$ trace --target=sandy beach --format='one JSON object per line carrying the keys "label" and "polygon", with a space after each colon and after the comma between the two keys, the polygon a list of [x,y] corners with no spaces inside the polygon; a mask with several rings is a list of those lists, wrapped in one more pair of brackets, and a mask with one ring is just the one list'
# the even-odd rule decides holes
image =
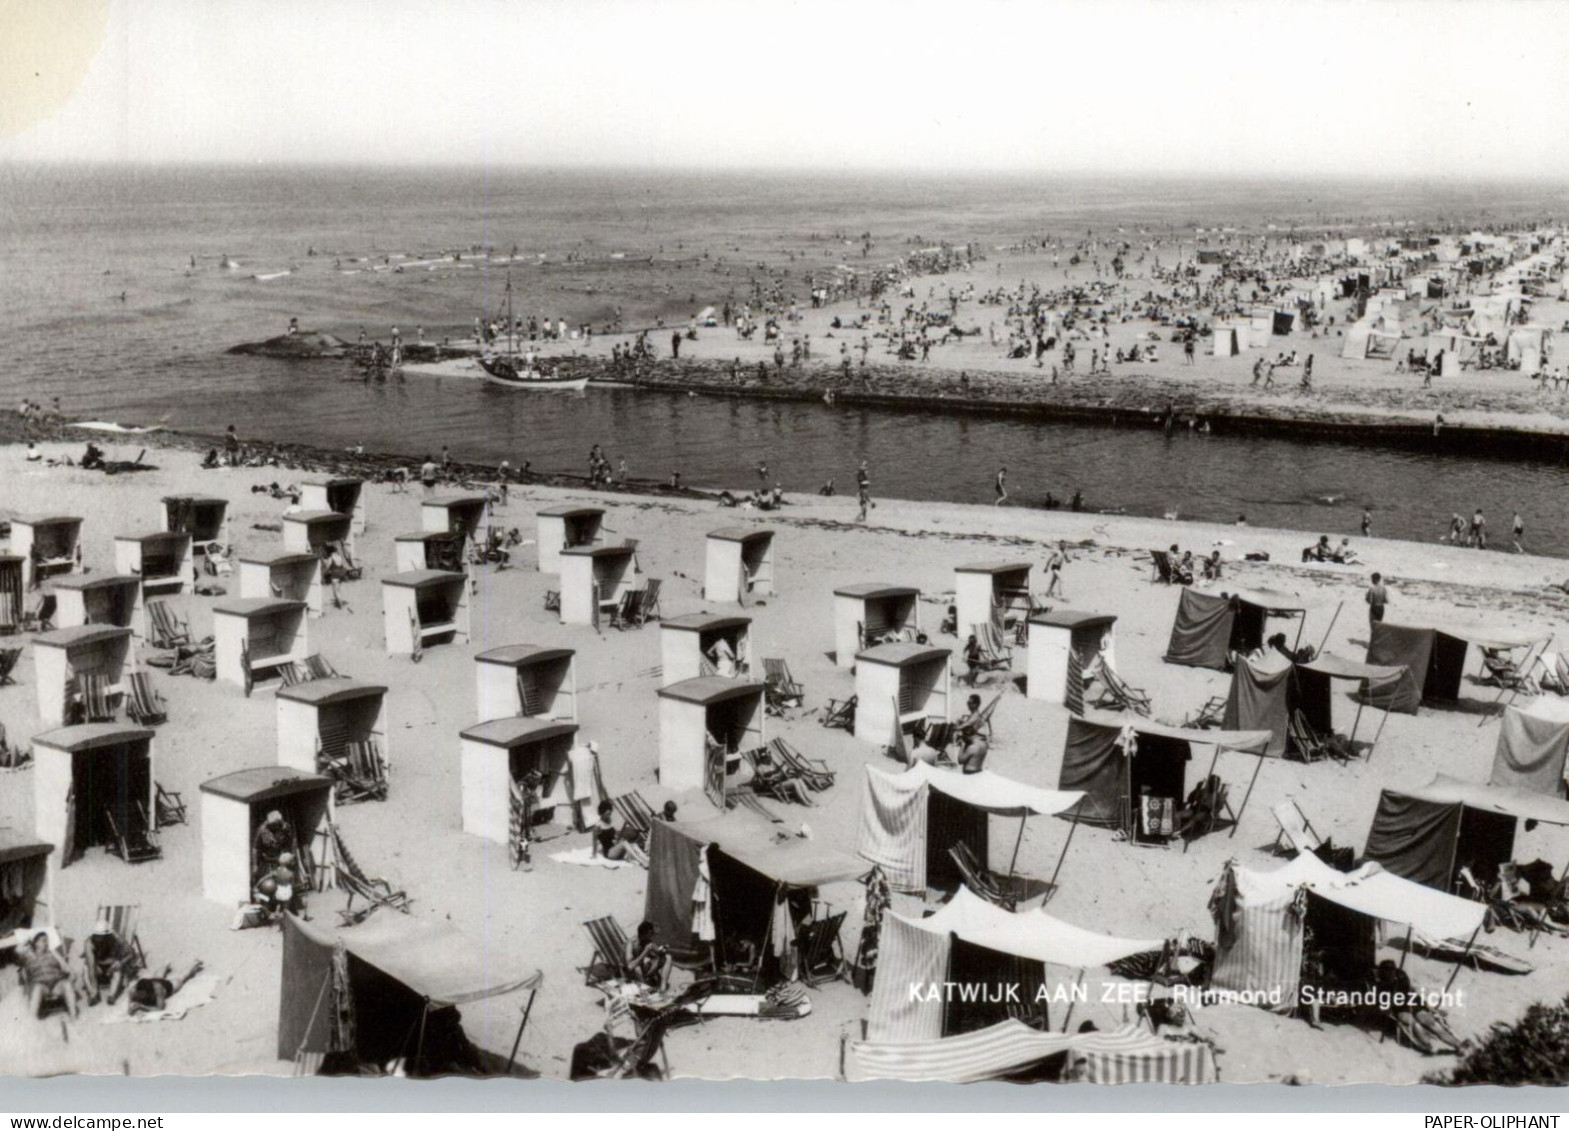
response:
{"label": "sandy beach", "polygon": [[[1118,669],[1153,697],[1155,717],[1174,723],[1228,686],[1224,674],[1162,663],[1178,590],[1151,583],[1148,549],[1177,543],[1198,553],[1220,548],[1230,582],[1297,593],[1309,608],[1303,640],[1361,659],[1368,633],[1361,593],[1372,568],[1392,579],[1389,620],[1472,619],[1548,636],[1560,627],[1569,599],[1543,585],[1563,580],[1559,561],[1427,544],[1358,540],[1365,567],[1298,564],[1303,534],[1080,514],[879,500],[867,524],[856,524],[854,497],[798,497],[769,515],[720,509],[706,501],[524,486],[493,518],[532,541],[537,510],[568,501],[604,506],[610,538],[636,538],[642,570],[663,580],[666,616],[702,611],[703,533],[721,525],[760,523],[775,529],[779,594],[752,604],[754,655],[784,657],[807,690],[807,709],[768,727],[835,769],[839,781],[812,809],[774,805],[791,827],[806,823],[813,837],[853,853],[865,765],[889,766],[879,748],[817,724],[815,710],[854,691],[850,673],[833,666],[832,591],[838,585],[878,579],[921,587],[923,625],[936,628],[962,562],[1006,556],[1043,564],[1051,544],[1069,542],[1063,607],[1116,614]],[[411,893],[414,914],[447,921],[492,953],[543,970],[545,979],[519,1054],[541,1076],[564,1077],[573,1046],[603,1025],[601,1006],[579,971],[591,955],[581,921],[610,914],[629,927],[642,919],[645,872],[558,865],[548,854],[588,844],[584,833],[537,847],[530,870],[512,871],[505,847],[460,832],[458,735],[474,718],[474,653],[523,641],[576,648],[582,734],[597,742],[609,791],[640,790],[656,807],[672,795],[657,782],[659,632],[564,627],[543,605],[554,579],[537,571],[532,543],[515,550],[512,568],[479,570],[472,641],[431,648],[420,665],[385,654],[378,580],[392,572],[392,536],[418,527],[419,488],[367,487],[369,528],[357,548],[366,576],[344,589],[349,606],[310,623],[311,644],[344,674],[388,685],[392,779],[390,800],[339,809],[339,827],[361,864]],[[154,967],[201,958],[220,982],[214,1001],[174,1023],[105,1026],[101,1006],[74,1023],[28,1021],[9,979],[0,1000],[4,1060],[12,1073],[288,1073],[275,1051],[281,962],[277,931],[230,931],[231,909],[202,899],[199,783],[235,769],[276,764],[274,695],[154,672],[171,714],[157,735],[157,780],[193,803],[191,824],[165,830],[163,859],[134,868],[96,849],[58,875],[53,916],[65,934],[85,934],[99,901],[141,903],[141,937]],[[1389,719],[1372,762],[1304,764],[1266,759],[1239,829],[1166,850],[1133,848],[1103,829],[1079,828],[1050,910],[1067,921],[1130,937],[1166,937],[1185,929],[1212,938],[1205,902],[1226,860],[1271,869],[1272,805],[1295,797],[1322,835],[1360,850],[1381,788],[1422,785],[1437,771],[1480,782],[1490,770],[1499,725],[1472,712],[1426,710]],[[109,573],[112,535],[156,527],[160,495],[191,490],[228,497],[238,555],[276,548],[282,503],[250,488],[301,478],[285,468],[198,470],[196,453],[166,447],[148,453],[157,470],[120,476],[26,463],[20,446],[0,449],[10,512],[82,515],[86,567]],[[1195,1029],[1214,1040],[1223,1080],[1412,1081],[1447,1065],[1345,1025],[1321,1032],[1251,1007],[1204,1009]],[[812,990],[812,1016],[792,1023],[723,1018],[673,1033],[666,1044],[673,1073],[688,1076],[834,1077],[843,1036],[857,1038],[868,1000],[842,981]],[[1466,1004],[1450,1020],[1463,1038],[1569,991],[1569,941],[1499,933],[1486,940],[1536,964],[1526,977],[1460,971]],[[1056,787],[1067,717],[1003,680],[989,769],[1034,786]],[[0,698],[0,720],[14,743],[41,731],[30,647]],[[1028,824],[1018,862],[1023,874],[1049,875],[1071,826],[1039,817]],[[518,1004],[502,999],[463,1010],[471,1037],[505,1056]],[[31,769],[0,776],[0,824],[32,828]],[[860,887],[836,884],[822,894],[847,914],[844,947],[853,954],[862,913]],[[1564,859],[1563,833],[1545,826],[1522,836],[1515,858]],[[1255,765],[1249,756],[1226,753],[1217,768],[1239,797]],[[210,632],[212,597],[183,596],[176,603],[200,636]],[[1413,956],[1406,967],[1418,985],[1442,986],[1451,968]],[[700,793],[674,797],[689,820],[713,811]],[[341,892],[314,895],[311,913],[331,922]],[[1109,1005],[1086,1014],[1104,1027],[1124,1019]],[[1465,698],[1491,702],[1497,689],[1466,684]],[[44,456],[79,455],[79,444],[49,443]],[[109,458],[134,458],[139,445],[109,443]],[[1336,725],[1347,725],[1355,704],[1337,696]],[[1246,552],[1268,552],[1270,563],[1240,562]]]}

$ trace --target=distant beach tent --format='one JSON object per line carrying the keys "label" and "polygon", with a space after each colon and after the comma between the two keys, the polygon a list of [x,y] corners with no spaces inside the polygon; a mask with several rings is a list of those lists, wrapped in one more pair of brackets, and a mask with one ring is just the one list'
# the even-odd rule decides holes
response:
{"label": "distant beach tent", "polygon": [[[1238,731],[1171,727],[1145,719],[1106,715],[1069,718],[1058,785],[1060,791],[1084,791],[1084,799],[1070,811],[1074,819],[1098,826],[1124,829],[1135,839],[1144,839],[1139,831],[1141,798],[1145,795],[1181,803],[1190,787],[1187,769],[1195,746],[1215,746],[1208,772],[1212,773],[1223,748],[1262,756],[1272,737],[1268,730]],[[1247,800],[1246,796],[1236,810],[1239,821]]]}
{"label": "distant beach tent", "polygon": [[1558,826],[1569,826],[1569,801],[1525,789],[1467,782],[1441,774],[1419,789],[1382,791],[1363,854],[1392,873],[1446,893],[1454,890],[1463,868],[1482,879],[1496,875],[1499,865],[1513,860],[1517,822],[1522,819]]}
{"label": "distant beach tent", "polygon": [[[1368,986],[1374,981],[1381,920],[1410,928],[1433,940],[1470,939],[1480,928],[1488,911],[1484,905],[1425,888],[1370,863],[1349,874],[1335,870],[1310,853],[1302,853],[1281,868],[1268,872],[1253,871],[1231,862],[1223,872],[1210,904],[1216,923],[1216,954],[1210,985],[1281,1014],[1294,1014],[1300,1006],[1300,988],[1305,984]],[[1304,939],[1310,932],[1320,955],[1321,970],[1304,971]]]}
{"label": "distant beach tent", "polygon": [[[1053,995],[1053,987],[1075,983],[1086,970],[1101,968],[1132,956],[1163,949],[1164,939],[1119,937],[1077,926],[1039,909],[1011,913],[962,887],[951,900],[923,919],[890,912],[883,916],[877,970],[870,1004],[867,1037],[880,1043],[929,1041],[995,1025],[1022,1011],[1037,1016],[1035,1003]],[[911,988],[946,985],[990,990],[967,995],[911,993]],[[1061,1027],[1066,1030],[1071,1007],[1064,1007]],[[1003,986],[1017,986],[1016,991],[995,992]]]}
{"label": "distant beach tent", "polygon": [[1305,619],[1305,607],[1295,595],[1264,589],[1238,589],[1213,594],[1184,586],[1180,591],[1179,604],[1164,659],[1169,663],[1223,670],[1229,669],[1231,653],[1250,653],[1264,644],[1267,619],[1271,617],[1299,618],[1296,635],[1298,644]]}
{"label": "distant beach tent", "polygon": [[793,940],[779,935],[791,926],[790,906],[822,885],[860,880],[871,866],[817,839],[790,837],[780,840],[771,825],[737,811],[698,822],[652,822],[643,918],[654,924],[656,938],[680,961],[716,959],[720,969],[748,963],[766,984],[778,970],[777,956],[785,954]]}
{"label": "distant beach tent", "polygon": [[1083,799],[1083,792],[1048,790],[1020,783],[987,771],[970,774],[917,762],[901,773],[889,773],[868,764],[856,852],[882,869],[892,890],[924,895],[929,887],[952,892],[964,882],[948,851],[962,840],[984,868],[990,868],[990,816],[1017,818],[1022,824],[1030,815],[1053,816],[1066,810]]}
{"label": "distant beach tent", "polygon": [[1528,790],[1559,798],[1566,797],[1565,762],[1569,744],[1569,704],[1562,700],[1544,697],[1506,708],[1502,720],[1489,784]]}
{"label": "distant beach tent", "polygon": [[[1373,624],[1365,661],[1373,665],[1402,667],[1406,669],[1388,703],[1388,709],[1413,714],[1421,704],[1454,702],[1458,700],[1469,646],[1506,651],[1531,647],[1536,641],[1531,636],[1499,628],[1450,625],[1439,627],[1395,624],[1387,621]],[[1371,689],[1374,696],[1383,696],[1388,689],[1376,685]]]}
{"label": "distant beach tent", "polygon": [[[513,952],[478,945],[441,920],[385,913],[355,926],[335,929],[320,921],[306,922],[291,915],[284,917],[277,1050],[278,1059],[297,1061],[308,1055],[341,1054],[355,1065],[380,1065],[402,1060],[409,1076],[428,1076],[451,1069],[452,1065],[431,1059],[437,1047],[449,1053],[463,1033],[458,1007],[463,1006],[471,1026],[485,1014],[496,1013],[495,1022],[501,1024],[499,1009],[481,1003],[525,990],[530,994],[524,1005],[506,1004],[506,1029],[519,1016],[513,1047],[520,1041],[543,975]],[[481,1049],[481,1062],[491,1074],[506,1074],[513,1062]],[[353,1017],[354,1025],[344,1025],[343,1017]]]}
{"label": "distant beach tent", "polygon": [[1212,350],[1213,357],[1234,357],[1240,355],[1245,344],[1244,331],[1236,326],[1218,326],[1213,329]]}
{"label": "distant beach tent", "polygon": [[1365,700],[1381,707],[1389,702],[1404,672],[1404,668],[1357,663],[1326,652],[1309,663],[1295,665],[1277,652],[1258,661],[1244,660],[1234,668],[1222,725],[1229,730],[1267,730],[1271,737],[1264,752],[1268,757],[1302,756],[1288,723],[1299,711],[1315,734],[1333,733],[1332,684],[1336,680],[1356,682],[1363,695],[1346,738],[1354,743]]}
{"label": "distant beach tent", "polygon": [[1512,364],[1518,364],[1522,372],[1532,374],[1539,372],[1550,352],[1551,331],[1547,328],[1538,326],[1524,326],[1510,329],[1505,348],[1507,360]]}

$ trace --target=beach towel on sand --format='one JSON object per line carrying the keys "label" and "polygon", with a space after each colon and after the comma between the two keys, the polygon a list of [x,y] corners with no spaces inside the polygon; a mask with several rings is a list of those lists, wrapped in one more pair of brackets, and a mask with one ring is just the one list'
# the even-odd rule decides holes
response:
{"label": "beach towel on sand", "polygon": [[634,860],[612,860],[602,856],[594,856],[590,846],[584,846],[579,848],[551,854],[550,859],[563,864],[592,867],[599,867],[613,870],[633,866]]}
{"label": "beach towel on sand", "polygon": [[167,1000],[163,1011],[128,1014],[123,1007],[112,1008],[101,1019],[102,1024],[138,1023],[181,1020],[190,1011],[205,1005],[214,999],[220,978],[211,974],[202,974],[194,977]]}

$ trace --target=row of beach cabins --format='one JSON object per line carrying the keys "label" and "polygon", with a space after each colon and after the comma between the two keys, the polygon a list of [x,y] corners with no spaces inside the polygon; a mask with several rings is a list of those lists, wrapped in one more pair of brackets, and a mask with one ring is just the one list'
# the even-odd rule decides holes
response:
{"label": "row of beach cabins", "polygon": [[[823,719],[907,761],[899,774],[870,767],[855,873],[877,864],[896,892],[959,891],[949,910],[890,929],[932,932],[944,914],[961,919],[951,937],[1015,954],[1022,927],[1032,940],[1022,957],[1075,965],[1088,932],[1053,919],[989,866],[988,816],[1056,815],[1121,831],[1132,842],[1173,840],[1172,811],[1190,792],[1187,767],[1195,746],[1214,747],[1208,779],[1226,750],[1258,757],[1278,756],[1311,760],[1336,731],[1328,688],[1338,679],[1357,688],[1357,727],[1364,705],[1389,713],[1456,696],[1470,643],[1492,655],[1526,645],[1519,672],[1547,658],[1505,631],[1376,625],[1366,663],[1326,655],[1290,665],[1289,678],[1246,655],[1262,646],[1270,618],[1306,618],[1300,601],[1270,591],[1180,592],[1167,661],[1234,671],[1230,694],[1178,727],[1152,721],[1149,699],[1116,676],[1113,615],[1045,609],[1032,594],[1029,563],[995,562],[956,567],[953,606],[942,630],[979,640],[967,676],[1013,672],[1015,648],[1026,650],[1025,694],[1072,711],[1058,790],[931,767],[908,747],[953,719],[953,651],[930,643],[917,588],[881,582],[844,586],[833,592],[835,662],[854,671],[854,697],[828,706]],[[156,611],[160,598],[197,584],[196,560],[227,562],[226,503],[212,498],[165,499],[162,531],[116,541],[116,577],[80,577],[80,519],[15,520],[4,591],[18,608],[46,574],[56,598],[51,619],[18,611],[16,625],[47,629],[34,637],[38,706],[53,729],[33,738],[36,832],[7,849],[40,906],[51,874],[97,844],[131,861],[157,857],[158,824],[183,817],[184,801],[159,787],[154,754],[157,693],[137,688],[135,641],[176,652],[201,647],[185,626]],[[213,674],[247,691],[276,680],[277,764],[230,773],[201,785],[203,893],[228,907],[251,901],[259,873],[253,841],[267,812],[281,811],[302,845],[337,843],[336,807],[388,795],[387,687],[342,678],[308,648],[309,619],[321,614],[321,560],[330,549],[352,563],[364,526],[359,483],[309,484],[300,511],[284,516],[282,555],[239,561],[240,599],[212,606]],[[631,542],[608,543],[600,508],[571,505],[537,512],[539,569],[560,579],[545,601],[569,625],[661,626],[658,781],[669,791],[703,790],[721,814],[750,754],[768,747],[767,720],[800,697],[784,661],[754,660],[750,618],[739,612],[665,616]],[[575,651],[519,643],[475,656],[476,723],[459,734],[463,831],[507,845],[517,838],[516,790],[525,777],[545,782],[536,806],[544,811],[584,800],[566,769],[580,740]],[[420,532],[396,537],[396,573],[380,582],[387,653],[417,659],[425,647],[470,636],[468,603],[488,501],[483,495],[423,499]],[[1413,801],[1387,792],[1367,852],[1385,864],[1375,905],[1349,897],[1342,873],[1294,862],[1301,887],[1372,918],[1416,923],[1404,903],[1446,944],[1483,904],[1456,897],[1461,840],[1481,838],[1479,818],[1419,827],[1401,817]],[[1569,721],[1561,727],[1555,772],[1532,784],[1511,766],[1539,767],[1540,728],[1506,720],[1494,783],[1438,781],[1417,803],[1492,813],[1483,848],[1503,864],[1513,843],[1497,827],[1514,816],[1569,826],[1562,775]],[[1025,1025],[999,1033],[894,999],[900,970],[876,978],[867,1036],[854,1050],[863,1075],[940,1076],[941,1050],[983,1031],[1015,1060],[1043,1034]],[[708,603],[745,605],[775,592],[774,530],[755,526],[718,529],[706,537],[704,595]],[[398,906],[402,893],[352,873],[341,882],[369,902]],[[650,884],[649,920],[690,943],[691,920],[668,922]],[[1311,823],[1277,816],[1292,847],[1311,849]],[[969,860],[952,844],[918,843],[928,829],[963,829]],[[1159,950],[1161,940],[1109,940],[1095,952]],[[1222,960],[1234,984],[1258,979],[1258,963]],[[748,866],[766,876],[776,845],[747,855]],[[1273,948],[1280,940],[1244,932],[1231,946]],[[945,807],[943,819],[913,820],[909,804]],[[1211,827],[1241,819],[1220,796]],[[650,855],[676,851],[656,828]],[[783,886],[813,886],[782,865]],[[704,838],[702,822],[682,822],[682,836]],[[26,924],[32,908],[14,911],[5,930]],[[1474,844],[1463,854],[1469,875],[1479,864]],[[121,698],[137,726],[115,721]]]}

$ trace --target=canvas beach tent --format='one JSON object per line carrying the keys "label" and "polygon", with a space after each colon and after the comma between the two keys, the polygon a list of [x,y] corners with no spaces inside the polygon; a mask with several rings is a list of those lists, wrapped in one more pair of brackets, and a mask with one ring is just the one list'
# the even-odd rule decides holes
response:
{"label": "canvas beach tent", "polygon": [[[1404,667],[1405,671],[1388,702],[1390,710],[1414,714],[1420,704],[1451,703],[1459,700],[1469,646],[1506,651],[1529,648],[1541,641],[1535,637],[1500,627],[1446,624],[1441,627],[1398,624],[1386,621],[1372,625],[1365,661],[1371,665]],[[1386,694],[1389,689],[1375,685],[1370,692],[1377,697]]]}
{"label": "canvas beach tent", "polygon": [[[1139,802],[1145,794],[1181,805],[1192,785],[1187,770],[1195,746],[1215,747],[1208,773],[1213,773],[1223,748],[1261,756],[1272,736],[1265,730],[1237,731],[1175,728],[1145,719],[1106,715],[1069,718],[1058,788],[1065,791],[1082,790],[1086,796],[1068,812],[1072,818],[1089,824],[1121,829],[1132,839],[1145,840]],[[1236,809],[1238,822],[1245,808],[1247,795]]]}
{"label": "canvas beach tent", "polygon": [[[1222,723],[1227,730],[1267,730],[1271,737],[1264,752],[1267,757],[1301,756],[1289,725],[1295,712],[1301,711],[1314,734],[1333,734],[1332,684],[1336,681],[1354,682],[1363,693],[1358,699],[1356,713],[1346,737],[1354,747],[1364,705],[1388,706],[1405,671],[1402,667],[1362,664],[1327,652],[1304,664],[1294,664],[1277,652],[1258,660],[1243,660],[1234,669]],[[1387,708],[1366,751],[1370,757],[1388,714]]]}
{"label": "canvas beach tent", "polygon": [[1365,858],[1381,863],[1387,871],[1440,891],[1454,891],[1463,868],[1483,883],[1496,874],[1498,865],[1512,860],[1519,820],[1569,827],[1569,801],[1524,789],[1467,782],[1441,774],[1419,789],[1382,791],[1367,840]]}
{"label": "canvas beach tent", "polygon": [[1562,700],[1543,697],[1506,708],[1502,720],[1489,784],[1528,790],[1559,798],[1565,797],[1565,760],[1569,745],[1569,704]]}
{"label": "canvas beach tent", "polygon": [[1434,940],[1471,940],[1482,926],[1487,910],[1484,905],[1420,886],[1371,862],[1350,873],[1337,872],[1310,853],[1302,853],[1279,869],[1260,873],[1229,862],[1210,903],[1216,929],[1216,954],[1209,988],[1238,995],[1237,1000],[1288,1015],[1298,1007],[1304,982],[1304,934],[1309,931],[1318,947],[1324,972],[1317,981],[1320,988],[1370,989],[1374,984],[1380,922],[1394,923]]}
{"label": "canvas beach tent", "polygon": [[1048,790],[1026,785],[987,771],[969,774],[917,762],[901,773],[892,773],[867,765],[857,847],[858,854],[882,869],[892,890],[924,895],[928,888],[954,891],[963,881],[947,851],[958,841],[964,841],[984,867],[989,866],[991,816],[1019,819],[1018,839],[1022,839],[1024,823],[1030,815],[1050,816],[1062,813],[1084,798],[1083,792]]}
{"label": "canvas beach tent", "polygon": [[1294,595],[1263,589],[1234,589],[1213,594],[1182,586],[1165,660],[1169,663],[1210,668],[1223,671],[1230,667],[1232,653],[1248,653],[1264,645],[1266,624],[1269,617],[1293,618],[1299,620],[1293,648],[1299,645],[1307,607]]}
{"label": "canvas beach tent", "polygon": [[[1164,938],[1122,938],[1074,925],[1039,909],[1011,912],[980,898],[967,888],[960,888],[951,900],[923,919],[888,911],[881,925],[877,971],[870,1002],[867,1039],[877,1042],[929,1041],[981,1029],[1020,1015],[1036,1019],[1046,1012],[1049,1027],[1066,1031],[1071,1019],[1073,1002],[1062,1008],[1060,1024],[1048,1002],[1057,987],[1075,983],[1089,970],[1103,968],[1134,955],[1163,949]],[[912,987],[941,987],[946,983],[995,989],[1018,987],[1010,993],[912,993]]]}
{"label": "canvas beach tent", "polygon": [[825,885],[859,881],[871,870],[869,864],[812,838],[778,837],[774,827],[740,811],[697,822],[652,822],[644,918],[654,924],[656,939],[680,962],[702,961],[712,955],[719,969],[749,960],[759,965],[752,971],[765,981],[779,970],[803,918],[813,913],[814,892]]}
{"label": "canvas beach tent", "polygon": [[[336,928],[290,915],[284,918],[277,1056],[300,1064],[312,1055],[341,1054],[348,1071],[359,1065],[387,1066],[400,1060],[409,1076],[429,1076],[457,1067],[447,1062],[456,1035],[472,1033],[480,1050],[480,1073],[510,1074],[543,974],[508,949],[476,943],[443,922],[404,915],[380,915],[352,927]],[[499,1000],[522,992],[528,995],[521,1006]],[[510,1058],[488,1050],[510,1040]]]}
{"label": "canvas beach tent", "polygon": [[846,1078],[851,1081],[894,1080],[909,1082],[973,1083],[988,1080],[1076,1080],[1088,1083],[1139,1083],[1198,1084],[1218,1082],[1212,1048],[1202,1043],[1169,1041],[1153,1035],[1139,1025],[1122,1026],[1110,1032],[1096,1031],[1068,1034],[1041,1031],[1013,1018],[955,1036],[923,1041],[895,1042],[857,1041],[847,1045]]}

